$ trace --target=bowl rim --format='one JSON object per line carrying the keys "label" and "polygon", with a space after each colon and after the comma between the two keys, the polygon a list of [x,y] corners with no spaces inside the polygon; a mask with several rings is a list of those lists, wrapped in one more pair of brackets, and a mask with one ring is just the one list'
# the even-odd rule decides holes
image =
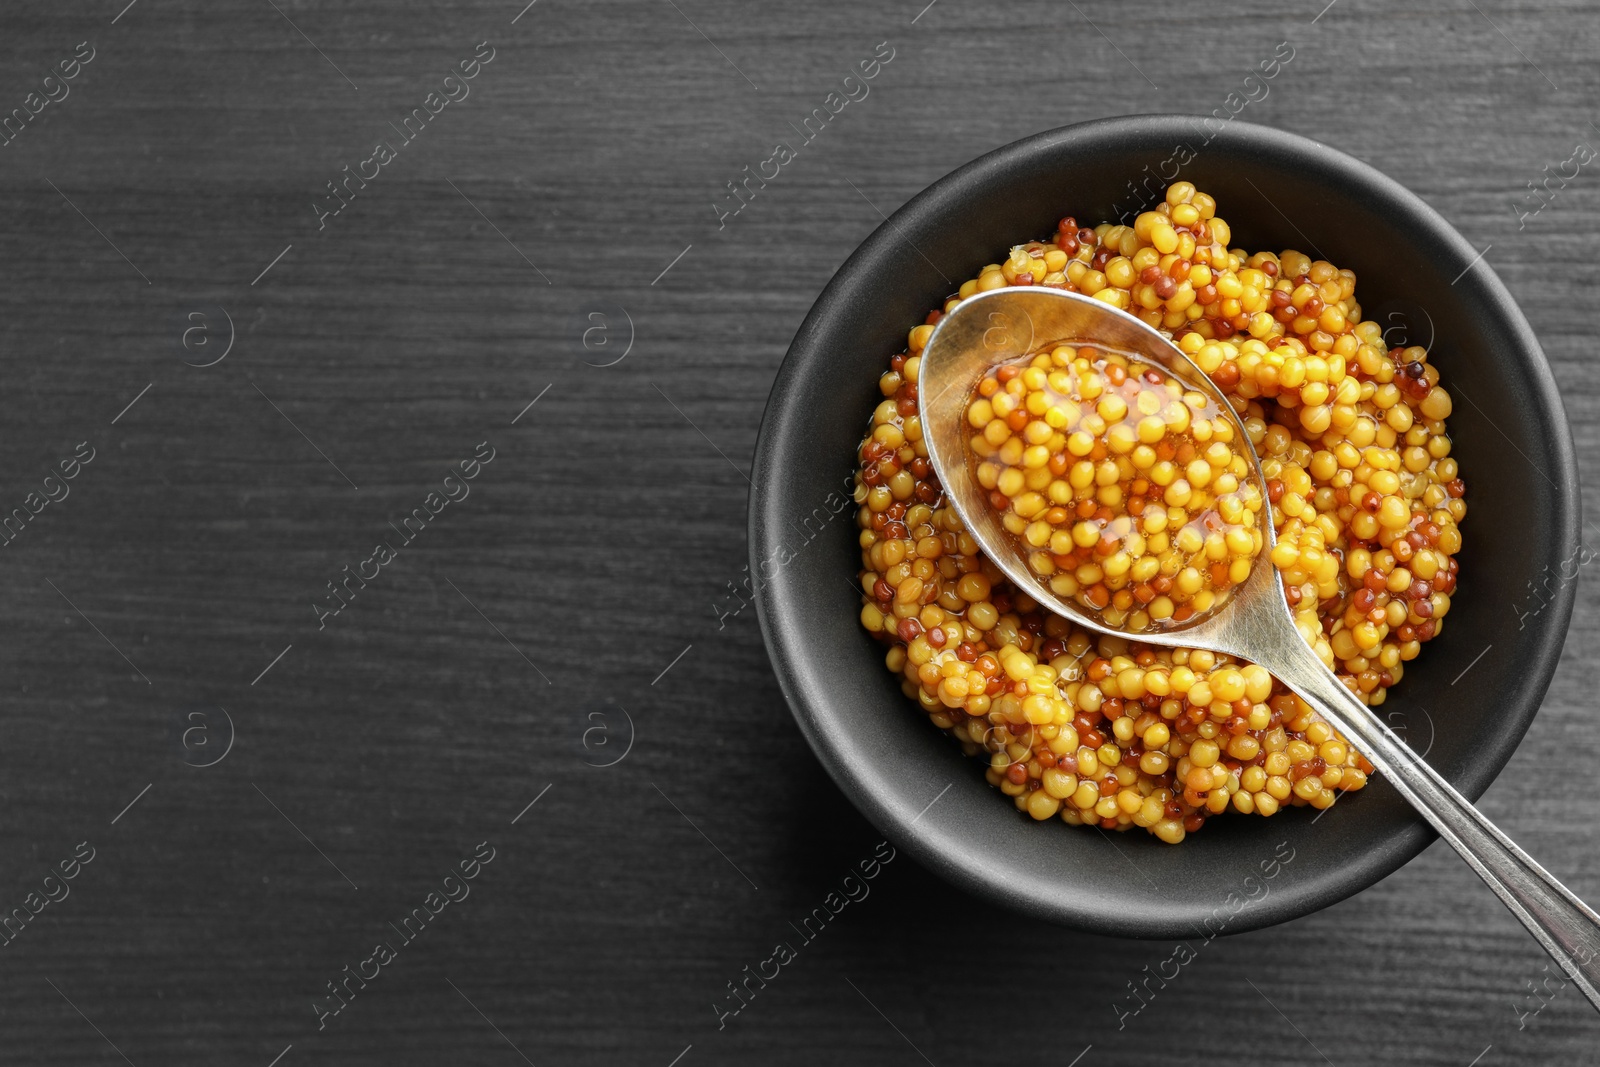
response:
{"label": "bowl rim", "polygon": [[[1006,171],[1055,148],[1060,142],[1114,134],[1190,138],[1203,117],[1176,113],[1153,113],[1101,118],[1041,131],[991,150],[935,180],[886,218],[839,266],[805,316],[778,369],[764,409],[753,457],[747,531],[752,571],[768,556],[782,517],[771,512],[780,468],[774,442],[787,435],[787,424],[802,415],[787,401],[799,369],[827,320],[873,267],[906,254],[895,246],[908,218],[947,210]],[[1233,120],[1212,136],[1243,150],[1259,149],[1307,158],[1310,168],[1334,179],[1377,189],[1453,251],[1460,266],[1471,267],[1472,283],[1525,355],[1530,395],[1556,431],[1548,442],[1559,472],[1550,520],[1563,559],[1575,551],[1581,540],[1581,501],[1575,448],[1555,377],[1534,332],[1508,290],[1476,248],[1416,193],[1364,161],[1316,140],[1276,128]],[[996,874],[956,862],[897,806],[859,780],[844,761],[832,737],[820,727],[811,695],[799,681],[791,657],[789,627],[773,609],[769,584],[757,583],[754,598],[761,630],[779,687],[802,734],[830,777],[857,809],[890,841],[963,890],[1029,916],[1100,933],[1141,938],[1186,938],[1194,927],[1063,908],[1009,890]],[[1439,835],[1419,816],[1382,848],[1374,846],[1284,906],[1263,906],[1242,912],[1225,933],[1245,932],[1308,915],[1374,885],[1421,853]],[[1472,761],[1448,778],[1468,799],[1476,801],[1510,760],[1539,709],[1560,660],[1576,596],[1575,581],[1557,588],[1553,603],[1542,612],[1546,635],[1523,674],[1535,696],[1524,701],[1496,759]]]}

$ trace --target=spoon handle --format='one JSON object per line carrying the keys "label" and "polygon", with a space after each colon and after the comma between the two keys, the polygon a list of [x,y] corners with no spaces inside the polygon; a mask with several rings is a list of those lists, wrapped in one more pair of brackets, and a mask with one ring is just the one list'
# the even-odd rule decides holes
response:
{"label": "spoon handle", "polygon": [[1303,641],[1293,642],[1294,651],[1287,642],[1276,647],[1272,658],[1287,662],[1264,664],[1344,734],[1463,858],[1513,912],[1596,1008],[1600,1007],[1600,916],[1531,858],[1405,744],[1373,711],[1346,688]]}

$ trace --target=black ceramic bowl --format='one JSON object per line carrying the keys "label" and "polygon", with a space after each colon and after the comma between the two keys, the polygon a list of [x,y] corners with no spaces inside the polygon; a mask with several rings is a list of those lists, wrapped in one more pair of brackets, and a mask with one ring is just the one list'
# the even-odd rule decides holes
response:
{"label": "black ceramic bowl", "polygon": [[[1379,712],[1466,796],[1477,798],[1506,763],[1539,706],[1559,659],[1575,586],[1554,576],[1574,569],[1580,515],[1573,446],[1552,375],[1529,325],[1477,250],[1419,198],[1369,166],[1315,141],[1234,120],[1213,134],[1190,116],[1142,116],[1092,122],[1039,134],[988,154],[934,183],[871,235],[838,271],[800,328],[775,381],[757,447],[750,514],[751,569],[764,579],[756,603],[777,676],[805,737],[848,798],[896,845],[965,890],[1033,916],[1104,933],[1164,939],[1252,929],[1304,915],[1372,885],[1420,852],[1435,835],[1382,778],[1321,814],[1295,807],[1268,819],[1231,813],[1172,847],[1143,832],[1117,834],[1027,819],[901,694],[878,645],[861,630],[852,580],[860,561],[853,505],[844,506],[857,446],[879,397],[875,380],[931,308],[1015,243],[1052,234],[1061,215],[1091,223],[1126,217],[1157,202],[1169,180],[1187,179],[1215,196],[1240,248],[1303,251],[1355,270],[1364,314],[1393,329],[1391,340],[1427,345],[1456,401],[1449,428],[1468,490],[1460,582],[1444,632],[1412,664]],[[1527,618],[1529,581],[1547,588],[1545,606]]]}

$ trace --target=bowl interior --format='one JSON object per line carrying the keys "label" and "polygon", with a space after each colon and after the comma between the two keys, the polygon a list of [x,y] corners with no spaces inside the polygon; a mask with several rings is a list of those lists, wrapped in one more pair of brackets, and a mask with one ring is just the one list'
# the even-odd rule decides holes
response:
{"label": "bowl interior", "polygon": [[851,580],[860,562],[849,487],[857,445],[878,397],[874,382],[913,327],[963,281],[1021,241],[1049,235],[1063,214],[1086,223],[1124,219],[1155,203],[1171,180],[1189,180],[1214,196],[1239,248],[1303,251],[1356,271],[1363,313],[1386,327],[1391,342],[1426,345],[1456,403],[1449,427],[1468,492],[1460,584],[1441,634],[1413,663],[1378,712],[1459,789],[1475,799],[1505,764],[1535,713],[1556,666],[1572,605],[1579,516],[1574,449],[1549,369],[1526,321],[1475,249],[1416,197],[1368,166],[1314,141],[1235,121],[1213,132],[1191,116],[1144,116],[1096,122],[1044,133],[998,150],[939,180],[878,229],[843,266],[807,316],[777,377],[758,444],[751,512],[751,570],[761,576],[757,605],[778,678],[805,735],[840,787],[890,840],[965,889],[1035,916],[1112,934],[1170,938],[1243,931],[1302,915],[1366,887],[1402,865],[1431,841],[1431,832],[1382,778],[1323,813],[1291,808],[1270,819],[1229,814],[1174,848],[1142,832],[1117,834],[1030,821],[984,781],[981,762],[964,757],[900,692],[878,645],[861,630]]}

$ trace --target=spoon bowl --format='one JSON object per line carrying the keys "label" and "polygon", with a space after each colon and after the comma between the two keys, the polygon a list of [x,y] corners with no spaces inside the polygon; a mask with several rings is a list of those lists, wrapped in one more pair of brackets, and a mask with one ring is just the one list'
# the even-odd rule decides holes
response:
{"label": "spoon bowl", "polygon": [[[1006,530],[968,467],[966,409],[979,382],[990,369],[1060,343],[1090,342],[1131,354],[1161,368],[1187,388],[1204,394],[1232,424],[1257,486],[1264,486],[1265,479],[1241,418],[1211,379],[1164,335],[1128,313],[1082,294],[1036,286],[990,290],[966,299],[940,321],[923,352],[919,374],[921,417],[929,458],[951,504],[991,560],[1022,591],[1057,614],[1102,633],[1120,633],[1070,599],[1059,597],[1035,574]],[[1279,617],[1297,635],[1285,605],[1281,577],[1267,559],[1276,541],[1270,521],[1260,524],[1266,542],[1247,577],[1219,607],[1165,628],[1128,634],[1145,643],[1173,647],[1203,648],[1253,660],[1265,639],[1284,639]]]}
{"label": "spoon bowl", "polygon": [[1600,917],[1525,853],[1414,752],[1324,664],[1296,626],[1270,555],[1275,542],[1273,523],[1262,522],[1265,547],[1255,558],[1248,576],[1219,608],[1198,614],[1192,624],[1156,631],[1123,632],[1053,591],[1034,574],[1019,545],[1007,533],[969,467],[967,407],[980,380],[992,368],[1063,342],[1092,343],[1118,350],[1160,366],[1176,381],[1211,398],[1236,429],[1234,447],[1245,452],[1256,484],[1265,492],[1260,463],[1237,412],[1210,379],[1162,334],[1118,308],[1078,293],[1032,286],[995,289],[965,299],[943,316],[923,349],[918,375],[921,426],[929,458],[948,499],[985,555],[1022,591],[1043,607],[1086,628],[1149,644],[1206,649],[1260,665],[1294,691],[1355,746],[1474,868],[1598,1009],[1600,1005]]}

